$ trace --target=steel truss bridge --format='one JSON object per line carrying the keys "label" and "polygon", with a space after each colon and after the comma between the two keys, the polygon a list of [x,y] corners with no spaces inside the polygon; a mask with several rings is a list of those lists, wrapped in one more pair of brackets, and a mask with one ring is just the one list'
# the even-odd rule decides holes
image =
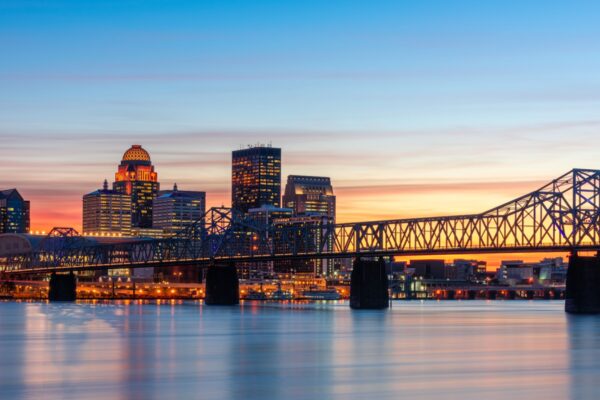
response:
{"label": "steel truss bridge", "polygon": [[537,190],[479,214],[336,224],[325,219],[311,218],[297,222],[282,221],[266,224],[229,208],[213,208],[207,211],[202,219],[172,237],[163,239],[132,239],[109,244],[99,244],[71,229],[57,228],[33,251],[0,259],[0,267],[7,273],[44,273],[56,271],[77,271],[120,268],[161,267],[188,265],[206,266],[217,263],[256,262],[301,259],[322,259],[403,255],[407,256],[445,254],[600,250],[600,170],[574,169]]}

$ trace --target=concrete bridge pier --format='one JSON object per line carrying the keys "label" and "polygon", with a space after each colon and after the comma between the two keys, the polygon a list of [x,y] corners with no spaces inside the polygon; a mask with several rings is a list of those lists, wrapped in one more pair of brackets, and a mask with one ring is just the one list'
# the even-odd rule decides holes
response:
{"label": "concrete bridge pier", "polygon": [[574,253],[570,255],[567,277],[565,300],[565,310],[568,313],[581,314],[596,314],[600,313],[600,275],[600,253],[593,257],[582,257]]}
{"label": "concrete bridge pier", "polygon": [[350,307],[353,309],[384,309],[389,307],[388,278],[384,260],[380,257],[378,261],[366,261],[356,258],[351,276]]}
{"label": "concrete bridge pier", "polygon": [[212,265],[207,268],[205,290],[205,303],[208,305],[239,305],[239,283],[237,271],[235,264],[228,264],[226,265]]}
{"label": "concrete bridge pier", "polygon": [[48,301],[67,301],[71,302],[76,300],[76,278],[72,271],[68,274],[58,274],[55,272],[52,273],[50,279],[49,284]]}

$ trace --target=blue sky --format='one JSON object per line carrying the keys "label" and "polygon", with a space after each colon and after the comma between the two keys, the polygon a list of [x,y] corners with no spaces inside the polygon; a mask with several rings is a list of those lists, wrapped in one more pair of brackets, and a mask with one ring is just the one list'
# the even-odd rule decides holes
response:
{"label": "blue sky", "polygon": [[[251,143],[269,142],[284,149],[284,173],[330,175],[336,183],[342,220],[481,211],[521,193],[574,167],[600,168],[598,156],[600,145],[600,3],[592,1],[160,1],[3,1],[0,10],[0,186],[18,186],[33,202],[40,219],[79,219],[81,194],[95,189],[106,176],[110,181],[122,153],[135,142],[148,149],[166,187],[176,180],[182,188],[208,190],[209,204],[228,202],[230,151]],[[71,204],[72,211],[57,211],[59,204]]]}

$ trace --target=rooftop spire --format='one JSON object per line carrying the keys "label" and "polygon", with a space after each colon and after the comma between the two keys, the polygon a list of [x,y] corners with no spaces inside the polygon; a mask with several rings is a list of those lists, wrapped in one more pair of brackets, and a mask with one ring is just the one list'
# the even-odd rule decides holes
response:
{"label": "rooftop spire", "polygon": [[173,190],[174,192],[178,191],[178,188],[177,183],[174,183]]}
{"label": "rooftop spire", "polygon": [[103,183],[103,190],[108,190],[108,182],[106,178]]}

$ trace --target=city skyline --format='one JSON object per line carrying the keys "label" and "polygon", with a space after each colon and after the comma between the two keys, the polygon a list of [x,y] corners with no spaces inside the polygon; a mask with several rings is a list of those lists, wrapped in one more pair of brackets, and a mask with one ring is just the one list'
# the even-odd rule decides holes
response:
{"label": "city skyline", "polygon": [[[444,260],[448,261],[459,258],[478,259],[485,260],[490,268],[498,266],[502,260],[515,259],[520,259],[529,262],[538,261],[541,257],[540,253],[517,253],[513,255],[504,253],[506,254],[451,254],[446,256]],[[80,205],[79,214],[77,222],[70,225],[70,226],[82,231],[83,227],[82,225],[83,209],[81,206],[81,199],[79,199]],[[429,256],[399,256],[394,258],[398,261],[404,261],[426,259],[432,258]],[[223,205],[231,206],[231,196],[228,197],[229,203],[224,202],[212,204],[209,200],[212,194],[208,191],[206,201],[207,207]],[[149,158],[149,151],[140,145],[130,145],[125,153],[126,155],[133,149],[143,149],[143,151]],[[46,232],[59,225],[50,223],[47,229],[36,229],[33,221],[31,230],[38,232]],[[551,256],[565,256],[565,253],[542,253],[542,255]],[[434,215],[418,215],[416,216],[411,216],[395,217],[398,218],[423,217],[436,216]],[[348,222],[359,221],[357,220],[339,220],[338,218],[337,222]],[[478,211],[462,213],[473,214],[480,212]],[[435,193],[436,188],[431,188],[431,193]],[[249,145],[245,148],[249,149],[256,145]],[[255,149],[260,149],[262,145],[259,144]],[[288,175],[287,178],[291,177],[295,177],[295,175]],[[527,192],[524,192],[519,194],[515,194],[514,197]],[[286,163],[282,163],[282,169],[286,169],[283,167]],[[385,217],[388,219],[394,219],[394,217]],[[440,190],[446,190],[443,186]],[[270,149],[270,147],[263,147],[266,149]],[[280,150],[284,153],[283,149],[275,149]],[[523,184],[529,183],[531,182],[523,182]],[[461,213],[455,213],[455,215],[459,215]],[[490,188],[494,187],[493,183]],[[335,178],[331,180],[335,182]],[[514,182],[517,184],[520,182]]]}
{"label": "city skyline", "polygon": [[96,189],[103,179],[112,180],[114,162],[131,143],[141,143],[151,152],[166,188],[176,182],[187,189],[207,191],[207,207],[230,203],[230,151],[261,141],[284,149],[282,175],[330,176],[336,189],[338,222],[473,213],[480,212],[532,190],[574,167],[597,168],[600,121],[597,116],[600,61],[597,38],[600,32],[596,19],[600,5],[589,2],[545,5],[542,14],[537,1],[522,1],[516,11],[499,1],[480,3],[459,0],[450,4],[428,1],[413,4],[382,1],[377,6],[332,0],[326,5],[265,2],[261,4],[213,4],[182,1],[168,6],[159,2],[84,2],[23,3],[10,1],[0,5],[0,50],[11,56],[0,64],[0,141],[0,188],[16,187],[31,202],[32,229],[48,230],[57,223],[80,227],[81,195]]}

